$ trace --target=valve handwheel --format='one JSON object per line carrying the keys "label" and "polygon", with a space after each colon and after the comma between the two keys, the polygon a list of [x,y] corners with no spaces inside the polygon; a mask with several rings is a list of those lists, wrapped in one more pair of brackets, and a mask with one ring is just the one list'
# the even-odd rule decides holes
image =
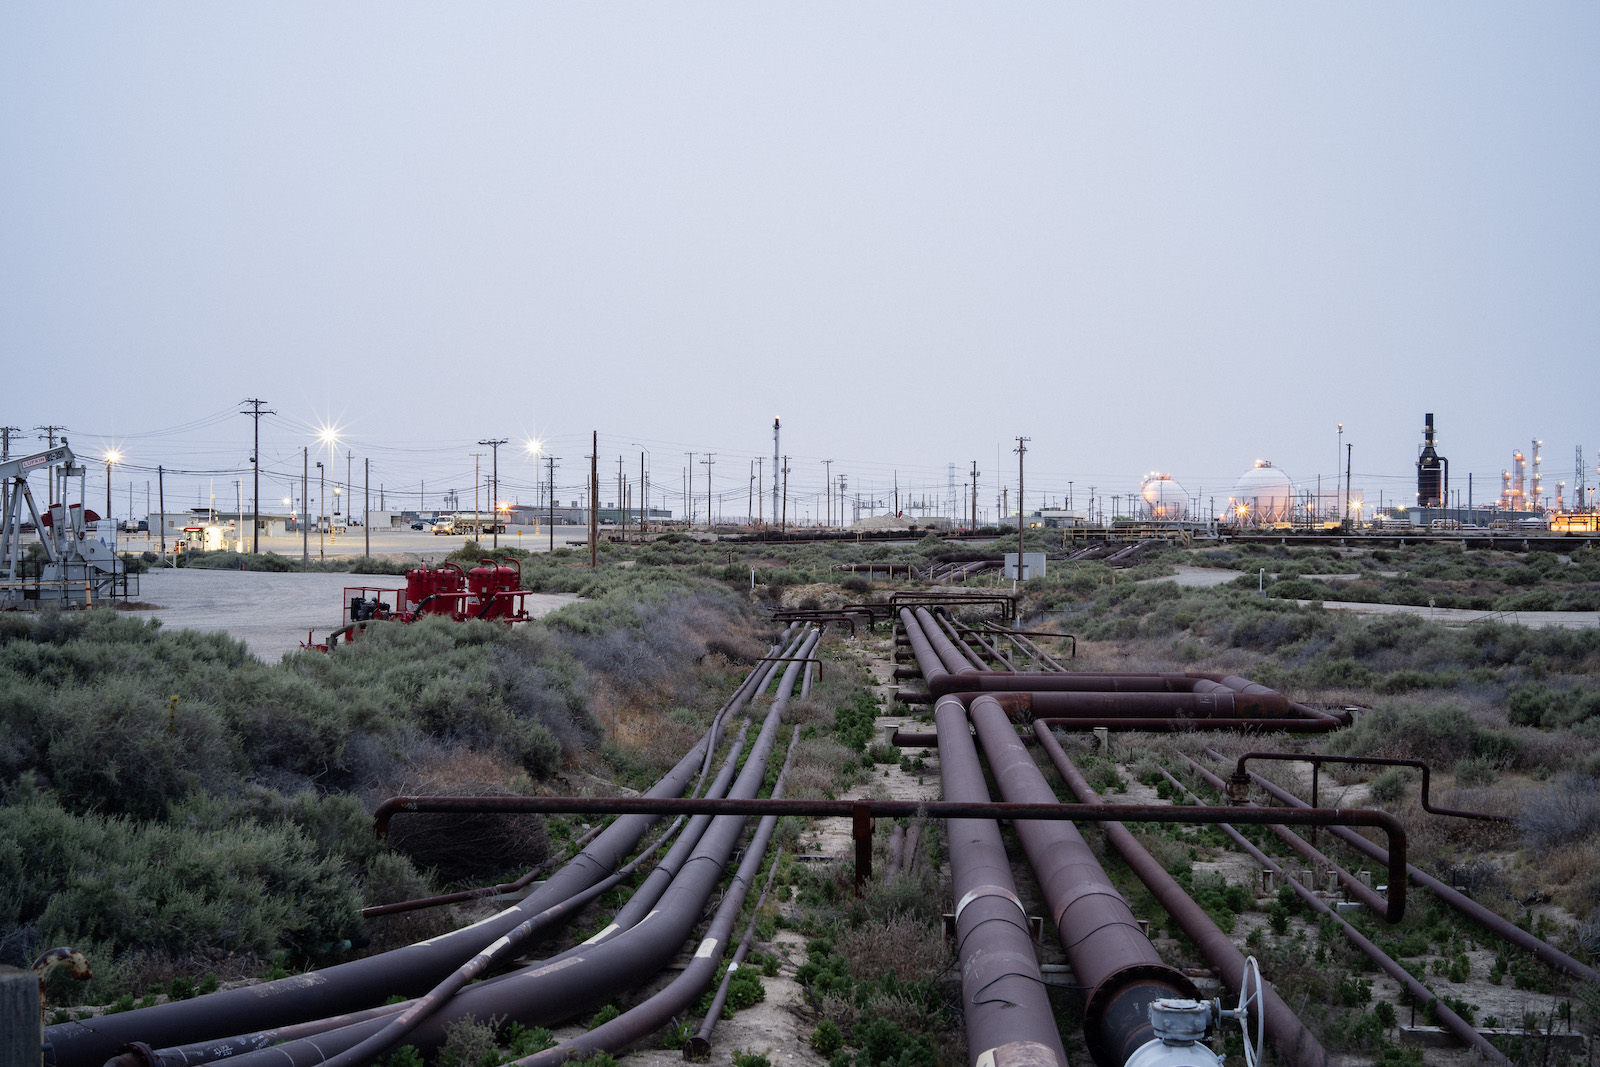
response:
{"label": "valve handwheel", "polygon": [[1238,1020],[1242,1032],[1245,1067],[1256,1067],[1264,1039],[1264,988],[1258,961],[1253,955],[1246,959],[1241,981],[1239,1000],[1237,1007],[1231,1010],[1219,1009],[1218,1014],[1222,1019],[1231,1018]]}

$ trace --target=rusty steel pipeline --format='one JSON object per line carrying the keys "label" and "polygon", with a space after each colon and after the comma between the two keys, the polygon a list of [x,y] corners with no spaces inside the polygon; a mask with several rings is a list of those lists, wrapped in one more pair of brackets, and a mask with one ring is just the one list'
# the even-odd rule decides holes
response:
{"label": "rusty steel pipeline", "polygon": [[1485,821],[1513,822],[1514,818],[1509,815],[1432,806],[1430,795],[1431,767],[1423,760],[1406,758],[1332,755],[1315,753],[1305,754],[1274,752],[1250,752],[1238,757],[1234,773],[1229,780],[1230,791],[1237,788],[1247,791],[1250,781],[1246,773],[1246,765],[1249,760],[1262,760],[1311,763],[1313,768],[1312,805],[1317,806],[1318,781],[1317,774],[1323,764],[1394,766],[1419,769],[1421,773],[1419,797],[1422,809],[1430,814]]}
{"label": "rusty steel pipeline", "polygon": [[[1077,829],[1070,822],[1017,822],[1012,825],[1024,848],[1058,932],[1061,944],[1080,982],[1089,989],[1084,1010],[1084,1039],[1100,1067],[1121,1067],[1135,1050],[1156,1037],[1149,1019],[1149,1005],[1162,998],[1199,998],[1192,981],[1161,959]],[[995,781],[1008,803],[1055,803],[1055,796],[1017,736],[1003,709],[995,701],[979,699],[968,710]],[[961,708],[960,702],[946,698],[937,706],[941,709]],[[941,718],[941,739],[946,731]]]}
{"label": "rusty steel pipeline", "polygon": [[[1221,823],[1220,828],[1235,844],[1265,869],[1276,873],[1304,903],[1320,916],[1331,919],[1351,943],[1405,989],[1415,1001],[1433,1004],[1436,1017],[1454,1034],[1490,1062],[1509,1066],[1510,1061],[1481,1034],[1395,960],[1357,930],[1315,893],[1292,878],[1274,861],[1230,825]],[[1177,778],[1162,769],[1165,778],[1198,802],[1199,798]]]}
{"label": "rusty steel pipeline", "polygon": [[[1213,967],[1236,995],[1242,991],[1247,962],[1243,953],[1122,823],[1108,822],[1099,825],[1106,838]],[[1320,1044],[1271,986],[1263,987],[1267,1033],[1285,1062],[1296,1067],[1318,1067],[1326,1062],[1326,1054]],[[1074,795],[1081,803],[1104,804],[1047,727],[1036,723],[1035,730],[1041,744]]]}
{"label": "rusty steel pipeline", "polygon": [[[554,1048],[514,1061],[516,1067],[545,1067],[599,1051],[616,1052],[630,1047],[659,1029],[674,1015],[688,1009],[709,986],[725,947],[729,944],[734,924],[762,863],[778,821],[775,815],[762,818],[704,936],[686,968],[660,991],[611,1020]],[[800,736],[799,726],[792,730],[790,744],[772,793],[780,795]],[[715,1001],[702,1034],[708,1045],[710,1029],[727,996],[724,990],[722,1001]]]}
{"label": "rusty steel pipeline", "polygon": [[[1528,951],[1548,965],[1573,977],[1592,982],[1600,982],[1600,973],[1547,942],[1520,928],[1441,881],[1407,863],[1401,869],[1414,881],[1456,910],[1502,938]],[[1337,828],[1331,831],[1345,842],[1376,861],[1394,866],[1392,850],[1387,851],[1353,831]],[[1252,780],[1288,807],[1282,811],[1304,810],[1309,807],[1305,802],[1253,772],[1249,772]],[[1209,782],[1215,778],[1218,790],[1226,792],[1226,782],[1202,767]],[[1204,753],[1210,758],[1223,762],[1226,758],[1208,747]],[[1390,891],[1392,895],[1395,876],[1390,874]]]}
{"label": "rusty steel pipeline", "polygon": [[[950,818],[947,827],[957,947],[961,963],[962,1009],[968,1037],[968,1065],[1017,1062],[1035,1067],[1065,1067],[1067,1060],[1046,993],[1030,934],[1028,919],[1018,896],[998,826],[992,819]],[[964,709],[957,701],[941,701],[935,711],[940,739],[940,765],[944,795],[959,802],[986,803],[990,798]]]}

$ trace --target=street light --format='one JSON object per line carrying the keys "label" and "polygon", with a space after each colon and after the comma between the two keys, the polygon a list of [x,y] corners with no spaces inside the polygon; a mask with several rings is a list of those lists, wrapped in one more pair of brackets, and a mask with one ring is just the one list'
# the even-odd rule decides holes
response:
{"label": "street light", "polygon": [[119,450],[113,448],[108,450],[105,455],[107,485],[106,490],[106,509],[104,518],[109,520],[111,516],[112,504],[111,498],[112,494],[112,464],[121,462],[123,457]]}
{"label": "street light", "polygon": [[325,507],[325,470],[323,462],[319,461],[316,465],[319,470],[319,514],[318,518],[319,532],[319,562],[325,562],[324,535],[324,516],[323,511]]}

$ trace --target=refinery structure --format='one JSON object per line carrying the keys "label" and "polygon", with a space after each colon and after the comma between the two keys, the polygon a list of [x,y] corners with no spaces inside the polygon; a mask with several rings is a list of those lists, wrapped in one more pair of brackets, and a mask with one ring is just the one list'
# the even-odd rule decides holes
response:
{"label": "refinery structure", "polygon": [[[733,493],[706,489],[700,491],[701,515],[719,514],[715,522],[696,521],[688,480],[684,488],[686,519],[669,507],[669,492],[642,469],[635,485],[617,468],[617,504],[603,503],[596,467],[581,498],[564,507],[542,482],[538,505],[500,502],[494,515],[386,507],[380,483],[376,509],[355,507],[354,487],[347,484],[343,519],[336,485],[332,514],[300,515],[313,483],[302,484],[298,502],[290,489],[281,512],[258,511],[254,499],[237,493],[231,512],[205,505],[179,510],[156,500],[136,525],[130,487],[125,521],[112,523],[109,483],[103,517],[84,506],[85,485],[105,461],[107,484],[112,466],[126,461],[113,450],[87,463],[60,438],[39,454],[10,459],[0,440],[0,607],[55,601],[76,604],[132,595],[119,532],[140,532],[146,563],[169,567],[189,551],[295,551],[308,560],[312,539],[340,539],[377,533],[520,537],[543,527],[589,527],[589,537],[614,539],[693,528],[713,537],[805,538],[850,535],[887,539],[916,528],[956,537],[1008,528],[1062,529],[1079,539],[1139,537],[1198,539],[1243,535],[1358,536],[1463,536],[1600,534],[1594,490],[1600,479],[1577,445],[1571,480],[1547,478],[1542,440],[1510,451],[1510,464],[1497,475],[1454,473],[1433,412],[1424,413],[1413,463],[1414,489],[1377,474],[1387,492],[1370,493],[1357,486],[1341,424],[1338,469],[1298,479],[1270,458],[1258,458],[1233,481],[1227,495],[1190,491],[1177,479],[1183,472],[1150,471],[1134,490],[1067,484],[1032,490],[1038,503],[1020,509],[1022,482],[995,479],[992,504],[981,516],[978,463],[960,480],[949,463],[942,495],[915,489],[847,486],[846,475],[829,476],[824,499],[800,505],[784,477],[771,523],[761,517],[771,480],[753,462],[750,483]],[[724,506],[736,499],[757,514],[720,517]],[[660,495],[661,507],[639,505],[636,485]],[[44,474],[48,488],[29,488],[29,475]],[[780,455],[774,465],[788,474],[788,458]],[[443,498],[456,505],[454,489]]]}

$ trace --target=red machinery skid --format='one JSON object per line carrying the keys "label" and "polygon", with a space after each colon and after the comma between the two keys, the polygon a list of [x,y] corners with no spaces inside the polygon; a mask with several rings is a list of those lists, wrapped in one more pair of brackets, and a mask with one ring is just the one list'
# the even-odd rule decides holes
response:
{"label": "red machinery skid", "polygon": [[429,616],[444,616],[456,622],[481,619],[512,624],[530,619],[526,606],[527,590],[520,589],[521,563],[510,556],[499,560],[485,557],[469,571],[450,561],[437,568],[421,567],[407,571],[405,588],[361,586],[344,588],[342,626],[330,633],[325,643],[316,643],[310,633],[300,647],[325,651],[340,641],[351,642],[372,621],[392,621],[410,623]]}

